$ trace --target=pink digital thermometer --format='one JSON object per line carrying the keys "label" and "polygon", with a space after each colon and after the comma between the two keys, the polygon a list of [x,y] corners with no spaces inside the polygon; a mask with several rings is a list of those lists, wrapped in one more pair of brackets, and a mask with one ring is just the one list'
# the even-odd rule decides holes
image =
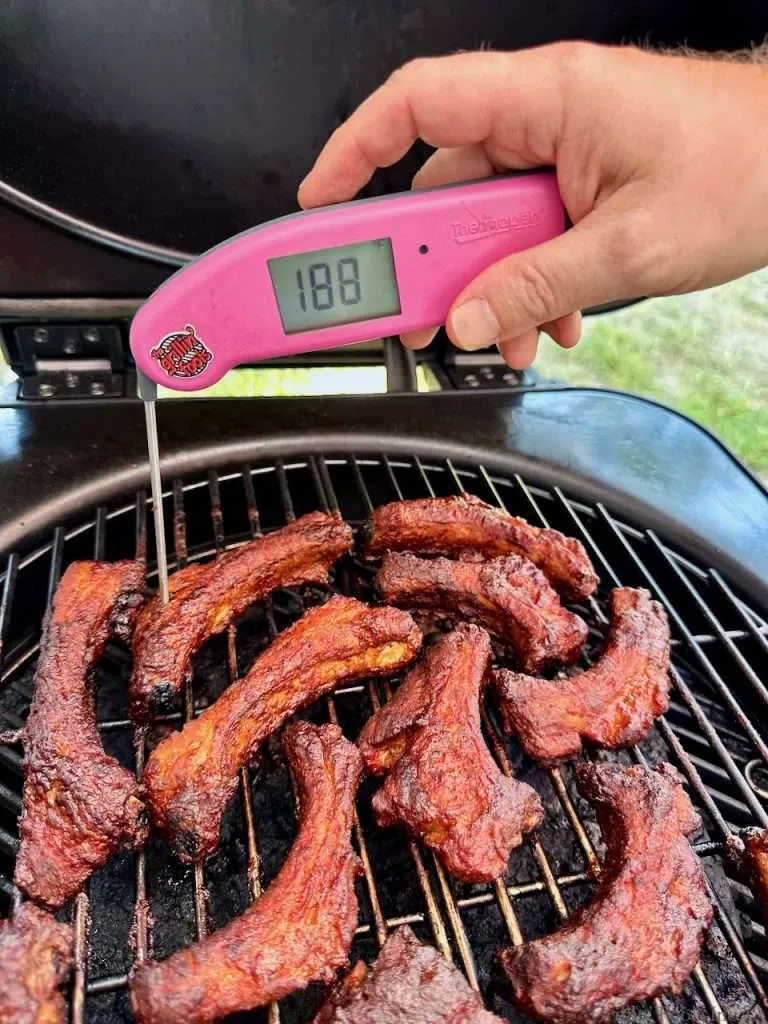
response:
{"label": "pink digital thermometer", "polygon": [[232,367],[273,357],[314,351],[440,325],[458,294],[480,271],[508,254],[539,244],[565,231],[567,220],[553,171],[534,171],[429,190],[408,192],[292,214],[246,231],[218,245],[177,272],[152,294],[133,319],[129,340],[137,366],[148,382],[183,391],[195,391],[214,384]]}

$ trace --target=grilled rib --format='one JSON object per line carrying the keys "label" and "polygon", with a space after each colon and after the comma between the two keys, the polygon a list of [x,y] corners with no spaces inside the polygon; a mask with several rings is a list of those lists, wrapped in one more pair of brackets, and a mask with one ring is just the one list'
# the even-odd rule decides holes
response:
{"label": "grilled rib", "polygon": [[550,681],[500,669],[495,675],[505,730],[516,735],[528,755],[545,763],[572,757],[581,751],[583,738],[609,750],[637,743],[646,736],[656,718],[666,712],[669,702],[669,629],[665,611],[644,589],[616,588],[611,593],[611,620],[603,655],[591,669],[566,679]]}
{"label": "grilled rib", "polygon": [[431,946],[422,945],[409,927],[403,926],[389,936],[371,969],[360,960],[352,970],[336,987],[326,1003],[314,1019],[313,1024],[502,1024],[501,1018],[485,1010],[480,995],[471,989],[464,976],[452,963]]}
{"label": "grilled rib", "polygon": [[514,517],[470,494],[465,493],[458,496],[401,501],[376,508],[363,530],[364,541],[363,552],[368,557],[382,555],[389,551],[410,551],[417,554],[460,557],[466,554],[488,558],[511,554],[523,556],[536,564],[562,596],[570,600],[582,600],[594,592],[599,581],[584,547],[579,541],[554,530],[535,527],[522,518]]}
{"label": "grilled rib", "polygon": [[148,830],[141,790],[134,776],[104,751],[96,724],[93,678],[96,664],[112,635],[127,640],[144,591],[144,567],[138,562],[97,563],[83,562],[70,564],[57,588],[43,634],[36,673],[34,697],[24,736],[24,768],[23,809],[20,825],[20,846],[15,869],[15,884],[31,898],[50,907],[59,907],[77,893],[87,878],[121,847],[133,848],[144,842]]}
{"label": "grilled rib", "polygon": [[695,966],[712,912],[702,869],[686,838],[702,825],[683,788],[681,778],[672,766],[664,763],[655,770],[604,763],[578,765],[576,772],[580,791],[595,808],[606,846],[605,867],[595,900],[576,912],[564,927],[550,936],[502,952],[499,959],[513,986],[515,1002],[526,1015],[551,1024],[577,1024],[607,1020],[622,1007],[667,991],[678,992]]}
{"label": "grilled rib", "polygon": [[302,584],[327,585],[329,568],[351,548],[353,541],[351,529],[337,515],[314,511],[279,530],[225,553],[212,562],[192,565],[172,575],[169,582],[170,601],[163,606],[159,595],[149,602],[139,617],[134,638],[134,669],[129,692],[131,716],[137,721],[145,721],[172,709],[186,679],[191,675],[191,658],[208,637],[223,631],[250,605],[277,589]]}
{"label": "grilled rib", "polygon": [[540,570],[528,560],[512,555],[482,563],[450,560],[445,558],[423,559],[409,553],[393,553],[385,556],[376,580],[380,593],[386,602],[410,609],[432,610],[448,618],[471,621],[483,626],[513,648],[520,668],[527,672],[535,672],[553,663],[570,663],[576,660],[587,637],[587,625],[576,615],[562,607],[556,594]]}
{"label": "grilled rib", "polygon": [[239,917],[201,942],[180,951],[163,962],[147,962],[137,967],[130,983],[132,1005],[139,1024],[195,1024],[218,1020],[228,1014],[261,1006],[315,982],[332,982],[336,970],[346,964],[356,926],[358,913],[354,882],[361,867],[350,843],[355,796],[363,768],[361,755],[334,724],[316,727],[300,721],[286,730],[282,744],[297,783],[301,820],[298,836],[280,873],[262,897]]}
{"label": "grilled rib", "polygon": [[0,921],[0,1024],[64,1024],[66,1017],[66,1002],[58,990],[67,978],[72,968],[74,935],[71,925],[58,923],[51,915],[29,903],[24,903],[17,910],[12,920]]}
{"label": "grilled rib", "polygon": [[725,852],[728,859],[739,872],[747,883],[753,890],[763,914],[768,918],[768,829],[749,828],[742,831],[739,836],[729,835],[725,841]]}
{"label": "grilled rib", "polygon": [[392,700],[372,716],[362,730],[358,743],[370,772],[391,772],[373,799],[373,808],[379,825],[404,824],[409,832],[436,851],[448,872],[467,882],[490,881],[504,875],[511,850],[521,844],[523,834],[539,825],[544,815],[540,799],[530,786],[502,774],[488,750],[481,731],[480,702],[481,689],[492,656],[489,635],[476,625],[463,625],[436,643],[415,668],[411,669]]}
{"label": "grilled rib", "polygon": [[353,599],[338,596],[311,610],[272,642],[243,679],[236,682],[205,712],[160,743],[148,759],[143,778],[153,823],[167,836],[180,859],[187,861],[199,860],[213,852],[218,844],[220,821],[227,803],[236,790],[239,769],[252,759],[261,743],[292,714],[343,683],[359,677],[391,673],[408,664],[420,649],[421,634],[409,615],[393,608],[372,608]]}

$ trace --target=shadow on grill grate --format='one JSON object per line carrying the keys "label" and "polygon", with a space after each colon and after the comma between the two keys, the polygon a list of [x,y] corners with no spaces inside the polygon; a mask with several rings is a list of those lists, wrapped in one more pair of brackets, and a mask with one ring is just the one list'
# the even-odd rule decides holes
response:
{"label": "shadow on grill grate", "polygon": [[[493,477],[482,467],[453,466],[452,462],[362,455],[251,466],[174,481],[167,496],[168,547],[176,566],[207,557],[315,508],[336,508],[353,524],[365,518],[373,506],[396,499],[469,491],[542,525],[550,525],[583,539],[602,578],[598,599],[578,608],[599,643],[607,593],[617,584],[649,587],[668,609],[673,633],[673,705],[646,741],[620,758],[651,764],[668,758],[681,769],[707,829],[695,844],[708,875],[717,912],[699,966],[680,997],[666,997],[622,1012],[621,1021],[767,1020],[768,941],[749,892],[726,872],[720,853],[724,836],[749,824],[768,825],[768,751],[764,725],[768,703],[768,626],[714,570],[702,570],[653,534],[616,520],[608,509],[572,501],[560,491],[530,487],[520,478]],[[408,842],[399,831],[376,829],[369,809],[373,780],[363,784],[354,836],[366,870],[360,882],[360,921],[353,955],[373,959],[389,928],[405,922],[455,960],[497,1013],[521,1020],[508,1004],[493,960],[497,948],[548,933],[591,896],[600,868],[601,840],[590,810],[574,792],[570,768],[538,769],[500,736],[490,706],[484,716],[487,739],[503,770],[511,770],[538,789],[548,813],[542,829],[511,856],[507,878],[493,885],[462,886],[447,877],[430,852]],[[219,927],[243,910],[275,876],[292,841],[296,825],[290,780],[273,739],[257,767],[242,774],[239,794],[226,814],[219,852],[194,870],[177,864],[154,836],[142,853],[118,856],[97,874],[72,908],[78,942],[70,1011],[75,1022],[131,1020],[125,980],[134,958],[162,957]],[[154,550],[145,493],[122,504],[98,509],[94,518],[57,527],[48,545],[10,557],[0,580],[0,729],[20,727],[30,702],[41,620],[63,568],[76,558],[119,559]],[[124,711],[130,656],[116,645],[109,649],[100,671],[98,706],[105,746],[123,763],[141,772],[148,746],[204,705],[250,665],[258,650],[322,594],[281,592],[248,613],[226,637],[213,639],[197,657],[195,678],[186,691],[183,713],[148,731],[134,730]],[[21,790],[20,749],[0,746],[0,908],[6,913],[16,896],[11,884]],[[309,719],[338,721],[350,739],[390,692],[389,683],[370,682],[346,688],[310,710]],[[247,1019],[298,1024],[310,1019],[320,993],[311,989]],[[371,571],[350,558],[337,567],[335,587],[355,597],[370,597]]]}

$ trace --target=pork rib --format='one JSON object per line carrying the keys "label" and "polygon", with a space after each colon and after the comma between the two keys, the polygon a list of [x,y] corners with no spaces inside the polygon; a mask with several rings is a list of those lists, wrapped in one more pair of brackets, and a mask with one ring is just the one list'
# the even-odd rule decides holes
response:
{"label": "pork rib", "polygon": [[535,563],[564,598],[576,601],[585,599],[596,590],[598,579],[582,543],[555,530],[535,527],[522,518],[512,516],[468,493],[455,496],[399,501],[376,508],[363,530],[363,554],[368,557],[378,556],[390,551],[410,551],[416,554],[490,558],[510,554],[520,555]]}
{"label": "pork rib", "polygon": [[66,1017],[66,1002],[59,989],[66,980],[72,968],[74,937],[72,926],[59,923],[48,913],[28,902],[18,908],[12,920],[0,921],[0,1024],[64,1024]]}
{"label": "pork rib", "polygon": [[172,709],[191,670],[191,659],[206,639],[225,630],[250,605],[277,589],[302,584],[327,585],[329,568],[351,548],[353,541],[351,529],[337,515],[315,511],[281,529],[224,553],[212,562],[191,565],[173,574],[169,581],[170,601],[164,605],[158,594],[149,602],[139,617],[134,638],[134,669],[129,690],[130,712],[135,721],[144,722]]}
{"label": "pork rib", "polygon": [[500,1018],[485,1010],[480,995],[471,989],[466,979],[456,967],[433,947],[421,944],[409,927],[403,926],[389,936],[373,966],[369,968],[361,960],[335,989],[314,1020],[312,1024],[503,1024]]}
{"label": "pork rib", "polygon": [[118,848],[135,848],[146,840],[147,824],[141,789],[134,776],[104,751],[97,728],[93,680],[96,664],[112,635],[127,640],[144,591],[144,568],[139,562],[82,562],[70,564],[58,585],[44,630],[35,680],[34,696],[24,735],[24,782],[19,851],[15,871],[15,882],[28,897],[55,909],[75,895],[92,872],[103,865]]}
{"label": "pork rib", "polygon": [[480,695],[491,658],[490,636],[478,626],[462,625],[436,643],[406,677],[391,701],[370,717],[357,740],[369,771],[390,773],[373,799],[373,810],[380,825],[404,824],[411,834],[435,850],[450,874],[469,882],[492,881],[505,873],[511,850],[521,843],[523,834],[539,825],[544,815],[540,799],[531,786],[503,775],[491,756],[481,732]]}
{"label": "pork rib", "polygon": [[669,663],[670,636],[667,618],[662,606],[643,589],[617,588],[611,594],[611,621],[604,650],[596,665],[584,672],[565,679],[550,681],[500,669],[495,675],[505,729],[516,736],[529,756],[545,763],[575,756],[581,751],[583,738],[610,750],[637,743],[646,736],[654,721],[668,709],[670,688]]}
{"label": "pork rib", "polygon": [[604,872],[594,901],[576,912],[563,928],[549,936],[503,952],[499,959],[513,987],[515,1002],[527,1016],[553,1024],[579,1024],[606,1020],[623,1007],[666,991],[679,992],[697,962],[712,910],[702,868],[686,837],[699,830],[701,822],[683,788],[681,778],[672,766],[664,763],[655,770],[604,763],[579,765],[575,770],[580,791],[595,808],[606,845]]}
{"label": "pork rib", "polygon": [[334,724],[316,727],[300,721],[287,729],[282,743],[298,786],[301,821],[298,836],[280,873],[262,897],[235,920],[197,944],[177,952],[163,962],[146,962],[135,969],[129,986],[137,1024],[198,1024],[217,1020],[231,1013],[259,1007],[315,982],[331,983],[337,969],[346,964],[357,924],[358,910],[354,884],[361,867],[350,843],[355,796],[363,768],[361,755]]}
{"label": "pork rib", "polygon": [[451,560],[443,558],[423,559],[409,553],[393,553],[385,556],[377,578],[377,585],[384,601],[404,608],[434,611],[446,618],[471,621],[483,626],[514,649],[519,667],[525,672],[536,672],[549,665],[559,663],[568,664],[578,659],[581,648],[587,637],[587,627],[582,619],[564,608],[542,572],[526,559],[512,555],[481,563]]}
{"label": "pork rib", "polygon": [[179,731],[168,736],[152,752],[145,767],[144,783],[153,824],[168,838],[176,854],[184,861],[200,860],[217,849],[220,823],[227,803],[236,790],[240,768],[249,763],[262,743],[294,713],[344,683],[360,677],[389,674],[408,664],[419,650],[422,636],[409,615],[394,608],[373,608],[353,599],[338,596],[308,611],[298,622],[277,637],[259,657],[244,678],[232,684],[214,704]]}

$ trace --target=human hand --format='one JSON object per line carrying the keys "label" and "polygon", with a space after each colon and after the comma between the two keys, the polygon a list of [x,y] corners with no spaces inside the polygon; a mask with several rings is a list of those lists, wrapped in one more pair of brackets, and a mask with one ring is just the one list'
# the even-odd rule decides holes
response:
{"label": "human hand", "polygon": [[[455,346],[470,350],[497,344],[508,365],[522,369],[534,360],[541,328],[567,349],[579,342],[581,308],[622,299],[687,292],[727,281],[768,263],[768,67],[649,53],[638,49],[564,43],[513,53],[476,52],[414,61],[395,72],[331,137],[299,189],[299,203],[306,208],[351,199],[377,169],[397,162],[418,136],[437,149],[414,178],[416,188],[479,178],[510,169],[555,165],[562,198],[574,227],[558,238],[503,259],[483,272],[457,297],[447,317],[446,329]],[[429,344],[434,330],[403,338],[412,348]]]}

